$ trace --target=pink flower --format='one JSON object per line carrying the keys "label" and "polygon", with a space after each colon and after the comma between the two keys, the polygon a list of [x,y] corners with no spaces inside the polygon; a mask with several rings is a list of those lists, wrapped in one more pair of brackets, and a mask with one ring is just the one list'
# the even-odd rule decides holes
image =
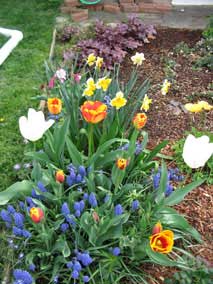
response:
{"label": "pink flower", "polygon": [[74,74],[73,73],[74,80],[76,83],[80,83],[81,78],[82,76],[78,73]]}
{"label": "pink flower", "polygon": [[55,75],[60,82],[63,83],[64,83],[64,82],[66,79],[67,75],[65,70],[61,68],[57,70],[55,74]]}
{"label": "pink flower", "polygon": [[55,84],[55,74],[50,80],[48,84],[48,88],[51,89],[53,89]]}

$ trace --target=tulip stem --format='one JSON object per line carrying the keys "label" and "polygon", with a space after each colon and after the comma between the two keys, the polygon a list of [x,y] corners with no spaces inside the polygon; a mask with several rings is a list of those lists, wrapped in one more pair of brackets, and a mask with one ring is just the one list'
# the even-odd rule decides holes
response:
{"label": "tulip stem", "polygon": [[88,141],[88,156],[91,157],[91,156],[94,152],[94,137],[93,135],[94,131],[93,124],[90,123],[89,126]]}

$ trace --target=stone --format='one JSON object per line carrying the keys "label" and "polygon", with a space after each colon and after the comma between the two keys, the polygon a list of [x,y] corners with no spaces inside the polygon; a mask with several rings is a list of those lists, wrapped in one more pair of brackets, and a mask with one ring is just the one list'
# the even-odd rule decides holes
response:
{"label": "stone", "polygon": [[74,10],[71,14],[71,17],[74,22],[78,22],[87,20],[88,18],[88,9],[78,9]]}
{"label": "stone", "polygon": [[139,6],[137,4],[125,3],[120,5],[121,7],[121,11],[129,13],[138,13],[139,11]]}
{"label": "stone", "polygon": [[172,7],[171,5],[163,4],[147,3],[141,3],[141,2],[138,4],[139,8],[139,12],[144,12],[159,13],[171,11]]}
{"label": "stone", "polygon": [[104,11],[117,14],[118,13],[120,13],[120,8],[118,4],[117,3],[113,3],[107,4],[108,3],[104,4]]}
{"label": "stone", "polygon": [[180,105],[180,102],[173,100],[172,100],[168,103],[171,103],[169,104],[176,107]]}

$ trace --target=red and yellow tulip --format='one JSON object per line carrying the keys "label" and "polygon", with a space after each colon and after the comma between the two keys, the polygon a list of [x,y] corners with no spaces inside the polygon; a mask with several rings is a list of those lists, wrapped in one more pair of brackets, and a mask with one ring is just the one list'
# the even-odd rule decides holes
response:
{"label": "red and yellow tulip", "polygon": [[56,98],[48,98],[47,105],[48,109],[51,114],[56,115],[60,113],[62,109],[62,101],[60,99]]}
{"label": "red and yellow tulip", "polygon": [[61,183],[63,183],[65,179],[65,175],[63,171],[64,170],[58,170],[55,175],[56,181],[57,181]]}
{"label": "red and yellow tulip", "polygon": [[174,233],[170,230],[163,230],[162,226],[160,222],[157,222],[153,228],[152,232],[152,236],[150,236],[150,246],[153,251],[158,252],[164,254],[171,252],[174,244]]}
{"label": "red and yellow tulip", "polygon": [[128,163],[128,160],[123,158],[118,158],[116,162],[116,166],[121,170],[123,170],[127,167]]}
{"label": "red and yellow tulip", "polygon": [[135,128],[139,130],[144,127],[147,121],[147,117],[145,113],[138,113],[134,116],[133,120],[133,124],[135,127]]}
{"label": "red and yellow tulip", "polygon": [[42,209],[38,207],[32,207],[30,210],[30,216],[32,220],[34,223],[38,223],[42,221],[44,217],[44,213]]}
{"label": "red and yellow tulip", "polygon": [[83,105],[81,107],[81,112],[83,117],[87,122],[95,124],[100,122],[100,121],[104,120],[107,115],[107,106],[103,103],[99,101],[85,101]]}

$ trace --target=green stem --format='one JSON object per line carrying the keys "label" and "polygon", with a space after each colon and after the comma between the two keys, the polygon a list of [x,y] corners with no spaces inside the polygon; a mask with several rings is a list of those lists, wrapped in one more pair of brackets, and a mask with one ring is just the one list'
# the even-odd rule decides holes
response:
{"label": "green stem", "polygon": [[94,152],[94,139],[93,135],[94,131],[94,127],[92,123],[90,123],[89,126],[88,141],[88,157],[92,157],[91,156]]}

